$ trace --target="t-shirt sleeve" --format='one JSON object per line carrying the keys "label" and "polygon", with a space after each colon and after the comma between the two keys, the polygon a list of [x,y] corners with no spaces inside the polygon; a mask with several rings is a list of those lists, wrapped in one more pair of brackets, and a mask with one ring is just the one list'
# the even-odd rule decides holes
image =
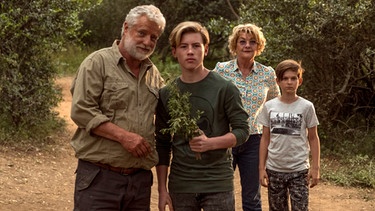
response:
{"label": "t-shirt sleeve", "polygon": [[268,103],[266,103],[262,108],[256,120],[258,124],[260,124],[267,127],[270,127],[269,114],[266,104]]}
{"label": "t-shirt sleeve", "polygon": [[311,128],[315,126],[319,125],[319,123],[315,110],[314,106],[311,102],[311,104],[308,110],[307,117],[306,126],[307,128]]}

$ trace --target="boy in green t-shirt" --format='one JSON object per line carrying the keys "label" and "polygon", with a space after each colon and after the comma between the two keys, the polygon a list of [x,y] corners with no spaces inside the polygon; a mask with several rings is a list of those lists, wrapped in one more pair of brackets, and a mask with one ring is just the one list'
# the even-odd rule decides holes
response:
{"label": "boy in green t-shirt", "polygon": [[[244,143],[249,136],[248,115],[243,107],[239,91],[233,83],[218,74],[207,69],[203,65],[203,61],[208,52],[209,36],[207,30],[198,23],[187,21],[176,26],[169,37],[173,55],[179,63],[181,74],[172,84],[176,84],[180,93],[190,93],[189,102],[191,106],[190,114],[192,118],[197,117],[197,111],[202,111],[197,119],[197,125],[202,133],[190,139],[183,134],[176,133],[172,136],[161,131],[176,126],[169,124],[176,108],[168,106],[171,98],[171,85],[165,87],[160,90],[159,101],[156,113],[156,147],[159,157],[159,162],[156,167],[158,180],[159,202],[159,210],[165,210],[166,205],[173,211],[186,210],[214,210],[233,211],[235,206],[233,188],[233,173],[231,147]],[[167,188],[168,169],[170,170],[169,179]],[[200,159],[196,159],[196,153],[200,154]]]}

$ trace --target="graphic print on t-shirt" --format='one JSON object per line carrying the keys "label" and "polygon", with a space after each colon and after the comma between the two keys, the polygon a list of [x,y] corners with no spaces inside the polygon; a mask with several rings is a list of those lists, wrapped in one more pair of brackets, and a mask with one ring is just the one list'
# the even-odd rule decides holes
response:
{"label": "graphic print on t-shirt", "polygon": [[299,136],[301,135],[302,115],[302,114],[289,113],[285,113],[271,112],[270,116],[271,124],[271,133],[277,134],[290,135],[295,136]]}

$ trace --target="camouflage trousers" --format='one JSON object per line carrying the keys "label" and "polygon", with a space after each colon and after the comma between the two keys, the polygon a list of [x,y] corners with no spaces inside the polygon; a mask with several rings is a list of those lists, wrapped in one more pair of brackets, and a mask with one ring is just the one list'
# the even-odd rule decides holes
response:
{"label": "camouflage trousers", "polygon": [[[282,172],[278,172],[270,170],[267,170],[269,180],[268,189],[269,211],[289,211],[289,204],[291,205],[292,211],[308,211],[308,199],[309,195],[308,178],[308,170],[286,173]],[[288,202],[290,197],[290,203]]]}

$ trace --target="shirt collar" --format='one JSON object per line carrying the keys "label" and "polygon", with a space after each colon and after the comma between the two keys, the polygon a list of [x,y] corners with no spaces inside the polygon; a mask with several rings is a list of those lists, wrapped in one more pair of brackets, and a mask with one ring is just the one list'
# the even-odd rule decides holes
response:
{"label": "shirt collar", "polygon": [[[234,66],[233,71],[239,71],[237,60],[237,59],[232,60],[234,61],[233,64],[233,68]],[[257,64],[257,63],[254,59],[254,63],[252,69],[253,72],[258,73],[259,69],[258,71]]]}
{"label": "shirt collar", "polygon": [[[115,40],[112,45],[112,51],[118,64],[124,60],[126,61],[125,57],[124,59],[123,57],[119,50],[118,43],[119,45],[120,40]],[[152,61],[148,58],[144,60],[143,60],[141,64],[141,66],[145,67],[147,71],[153,64]]]}

